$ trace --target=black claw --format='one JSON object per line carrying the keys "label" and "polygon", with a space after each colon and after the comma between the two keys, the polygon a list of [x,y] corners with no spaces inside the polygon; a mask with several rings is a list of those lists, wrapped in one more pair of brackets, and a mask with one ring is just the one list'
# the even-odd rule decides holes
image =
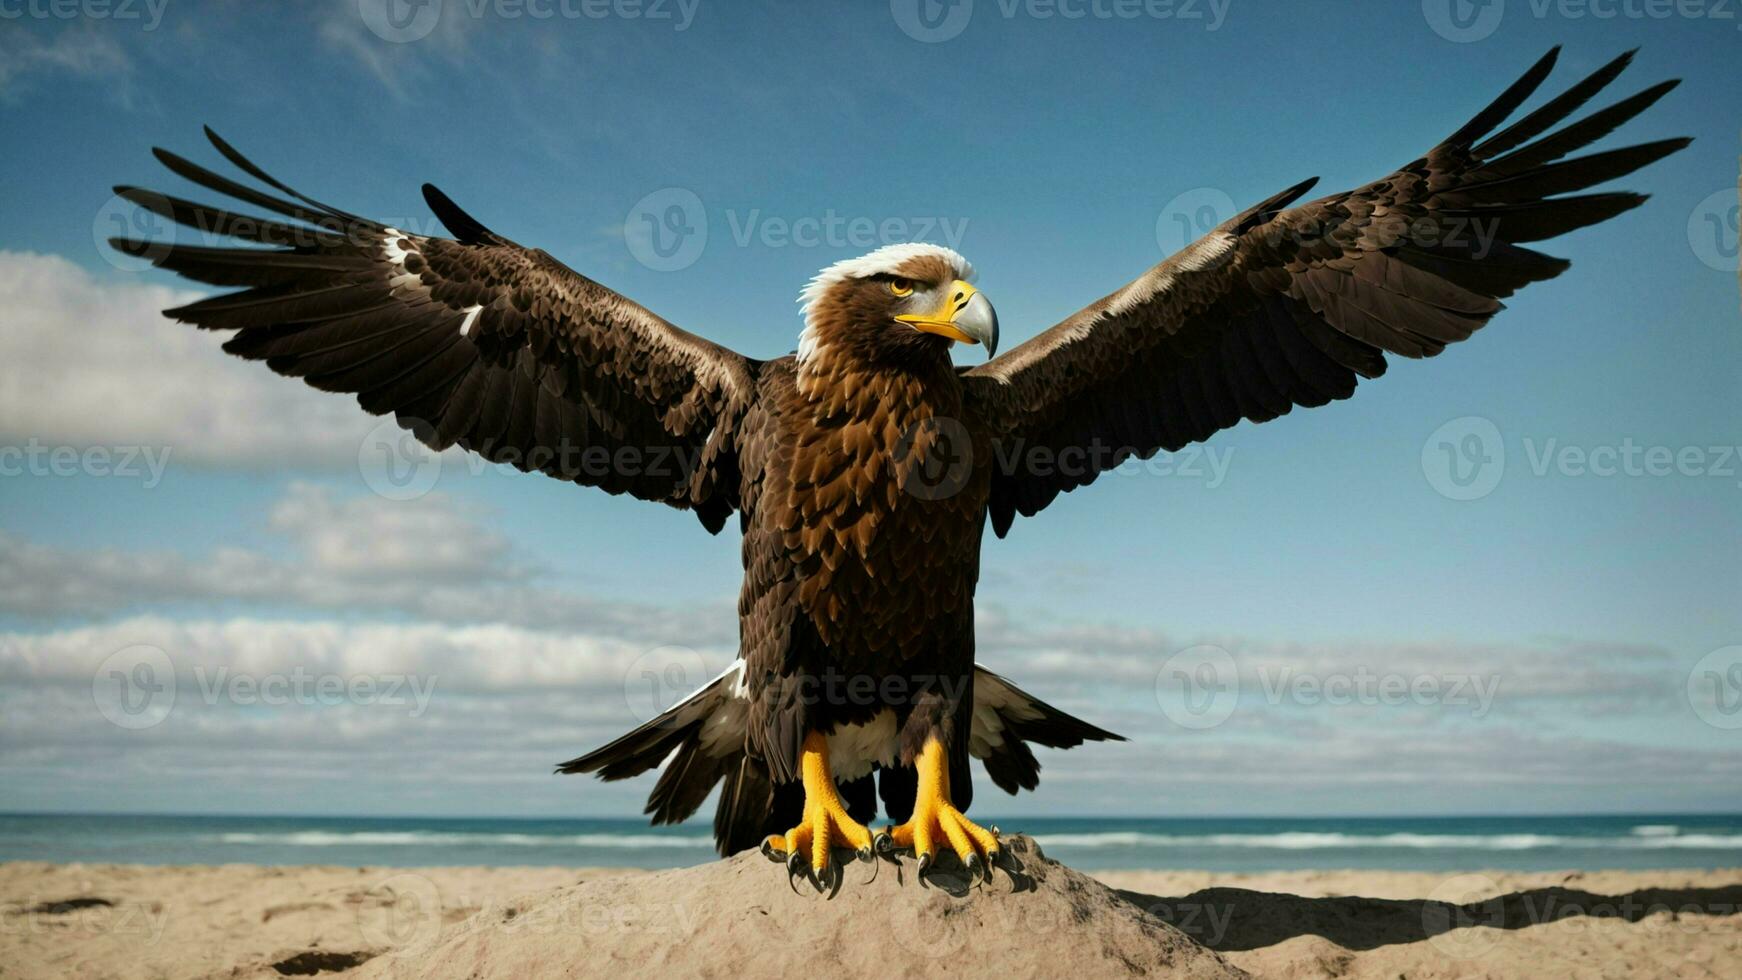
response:
{"label": "black claw", "polygon": [[861,862],[874,861],[876,856],[872,846],[868,846],[855,852],[856,859]]}
{"label": "black claw", "polygon": [[874,837],[872,846],[874,851],[878,854],[889,854],[894,852],[895,848],[892,835],[887,830],[879,833]]}
{"label": "black claw", "polygon": [[784,863],[785,859],[780,852],[776,851],[766,839],[762,844],[760,850],[763,856],[773,862],[778,863]]}
{"label": "black claw", "polygon": [[971,854],[966,862],[966,872],[971,880],[983,877],[984,873],[983,862],[978,854]]}
{"label": "black claw", "polygon": [[828,886],[827,883],[830,879],[833,867],[832,864],[823,868],[820,873],[811,873],[810,879],[817,893],[822,894]]}
{"label": "black claw", "polygon": [[932,866],[932,854],[924,854],[919,857],[917,871],[921,876]]}
{"label": "black claw", "polygon": [[984,871],[986,881],[991,882],[994,877],[994,870],[1001,853],[998,849],[987,852]]}

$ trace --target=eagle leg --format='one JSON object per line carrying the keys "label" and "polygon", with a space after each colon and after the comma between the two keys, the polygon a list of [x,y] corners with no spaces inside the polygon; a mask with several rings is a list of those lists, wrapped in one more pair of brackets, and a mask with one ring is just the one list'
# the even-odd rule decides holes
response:
{"label": "eagle leg", "polygon": [[988,880],[1001,850],[997,835],[971,821],[950,802],[949,765],[944,746],[935,736],[928,738],[915,762],[918,778],[918,789],[910,819],[879,834],[876,843],[879,851],[910,847],[919,859],[919,869],[922,874],[933,864],[939,844],[947,842],[972,877],[983,874]]}
{"label": "eagle leg", "polygon": [[870,829],[851,818],[839,796],[829,764],[826,736],[813,730],[806,737],[802,747],[801,772],[805,800],[801,822],[783,835],[770,835],[762,845],[762,852],[774,860],[784,860],[791,874],[800,873],[802,856],[808,853],[812,883],[821,891],[832,878],[831,851],[836,846],[850,846],[862,860],[872,857]]}

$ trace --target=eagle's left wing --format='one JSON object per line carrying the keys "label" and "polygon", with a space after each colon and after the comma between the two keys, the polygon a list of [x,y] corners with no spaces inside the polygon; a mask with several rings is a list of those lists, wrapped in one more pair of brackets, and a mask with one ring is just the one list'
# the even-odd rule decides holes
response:
{"label": "eagle's left wing", "polygon": [[171,171],[205,188],[284,217],[264,218],[131,187],[116,187],[118,195],[179,225],[169,240],[115,239],[113,247],[200,282],[239,289],[166,311],[166,315],[208,329],[235,332],[224,348],[323,390],[350,393],[372,414],[389,414],[433,449],[459,445],[492,461],[693,511],[709,530],[718,532],[737,503],[735,425],[753,400],[759,363],[675,326],[627,298],[573,271],[541,250],[524,247],[490,231],[429,184],[424,197],[455,238],[416,234],[327,206],[297,192],[263,172],[208,129],[210,142],[236,167],[285,197],[239,183],[164,150],[154,152]]}
{"label": "eagle's left wing", "polygon": [[1646,200],[1631,192],[1561,196],[1631,172],[1687,145],[1688,139],[1665,140],[1561,161],[1564,156],[1613,131],[1676,85],[1666,81],[1537,140],[1615,78],[1632,58],[1624,54],[1506,129],[1483,140],[1546,78],[1559,52],[1557,47],[1465,126],[1416,161],[1364,187],[1287,209],[1313,182],[1297,185],[1236,216],[1132,283],[1001,356],[964,373],[970,405],[998,441],[990,503],[994,531],[1004,536],[1017,513],[1031,517],[1055,498],[1130,458],[1180,448],[1245,419],[1257,422],[1352,395],[1358,378],[1383,374],[1386,353],[1423,358],[1469,336],[1503,307],[1498,299],[1563,271],[1569,263],[1520,246],[1610,218]]}

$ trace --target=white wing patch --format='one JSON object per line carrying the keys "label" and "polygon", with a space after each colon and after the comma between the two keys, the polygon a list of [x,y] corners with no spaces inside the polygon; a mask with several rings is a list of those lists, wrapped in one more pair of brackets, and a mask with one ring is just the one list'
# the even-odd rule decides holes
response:
{"label": "white wing patch", "polygon": [[1004,742],[1004,733],[1007,723],[1029,721],[1041,718],[1043,713],[1013,688],[1000,676],[976,664],[975,691],[969,747],[970,755],[976,758],[985,759]]}
{"label": "white wing patch", "polygon": [[409,237],[395,228],[386,228],[383,240],[383,251],[386,258],[397,270],[388,280],[389,288],[397,292],[403,287],[422,286],[421,277],[408,271],[406,264],[406,259],[410,253],[400,245],[402,240],[409,241]]}
{"label": "white wing patch", "polygon": [[1172,259],[1157,266],[1119,292],[1106,309],[1106,316],[1120,316],[1144,301],[1171,288],[1178,273],[1201,271],[1232,251],[1237,241],[1235,237],[1223,232],[1212,232],[1186,248]]}
{"label": "white wing patch", "polygon": [[708,717],[699,733],[702,746],[707,755],[717,757],[743,751],[749,711],[745,678],[745,662],[740,658],[684,699],[673,711],[694,700],[714,685],[731,677],[724,705]]}
{"label": "white wing patch", "polygon": [[470,331],[483,307],[481,304],[475,304],[464,309],[465,317],[459,329],[460,336],[468,336]]}
{"label": "white wing patch", "polygon": [[1032,349],[1020,347],[992,361],[986,375],[1004,384],[1010,384],[1013,377],[1032,366],[1060,347],[1080,341],[1089,336],[1102,321],[1123,315],[1142,303],[1172,288],[1179,273],[1203,271],[1236,248],[1237,238],[1224,232],[1212,232],[1153,268],[1114,294],[1102,310],[1084,310],[1072,318],[1071,324],[1053,344]]}

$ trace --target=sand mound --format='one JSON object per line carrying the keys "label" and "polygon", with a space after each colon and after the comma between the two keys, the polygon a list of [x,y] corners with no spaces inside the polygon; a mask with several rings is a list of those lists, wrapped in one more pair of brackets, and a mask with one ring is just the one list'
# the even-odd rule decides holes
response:
{"label": "sand mound", "polygon": [[691,869],[586,881],[522,898],[511,905],[446,926],[433,915],[424,929],[400,916],[398,941],[345,976],[360,978],[464,978],[653,975],[730,977],[797,976],[925,976],[966,969],[977,975],[1095,977],[1144,974],[1207,979],[1247,976],[1173,927],[1086,876],[1046,858],[1028,837],[1009,838],[1006,865],[989,884],[971,886],[963,874],[933,874],[921,885],[912,858],[878,861],[874,880],[870,864],[850,863],[840,890],[828,899],[803,882],[795,895],[783,870],[754,852]]}

